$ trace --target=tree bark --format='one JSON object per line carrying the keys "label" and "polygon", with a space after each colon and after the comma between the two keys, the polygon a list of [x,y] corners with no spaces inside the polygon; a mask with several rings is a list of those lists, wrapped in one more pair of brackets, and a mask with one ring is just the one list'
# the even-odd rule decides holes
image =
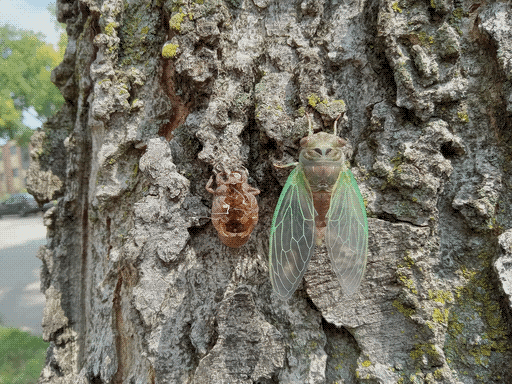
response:
{"label": "tree bark", "polygon": [[[375,0],[361,1],[179,0],[169,1],[57,0],[58,20],[66,23],[69,42],[63,63],[51,75],[67,101],[63,109],[34,136],[29,188],[40,202],[58,198],[58,205],[44,216],[50,240],[40,251],[42,289],[47,299],[43,320],[44,338],[52,343],[39,383],[238,383],[511,383],[510,323],[512,284],[512,132],[512,10],[506,2],[477,3],[455,0],[409,1]],[[365,200],[369,221],[369,250],[367,270],[357,294],[344,298],[323,248],[319,247],[297,292],[286,302],[273,295],[268,275],[268,240],[272,214],[288,172],[272,166],[298,160],[298,141],[308,133],[307,111],[311,114],[315,131],[330,132],[342,106],[346,111],[337,129],[353,150],[349,160]],[[259,189],[259,221],[246,245],[235,249],[223,246],[209,218],[213,198],[204,187],[215,172],[245,169],[249,172],[249,185]]]}

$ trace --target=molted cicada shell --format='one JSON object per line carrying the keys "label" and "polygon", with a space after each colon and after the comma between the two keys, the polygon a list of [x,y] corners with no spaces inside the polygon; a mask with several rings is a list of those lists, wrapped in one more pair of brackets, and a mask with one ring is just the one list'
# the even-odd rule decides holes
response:
{"label": "molted cicada shell", "polygon": [[274,214],[270,233],[269,262],[270,277],[274,291],[281,297],[285,299],[289,298],[297,288],[306,270],[316,245],[320,245],[324,239],[333,268],[341,284],[343,294],[347,296],[355,292],[360,284],[366,265],[368,242],[368,227],[365,207],[360,191],[351,171],[347,168],[343,151],[346,141],[336,135],[336,121],[334,125],[334,135],[322,132],[313,134],[310,121],[310,134],[300,141],[301,149],[298,163],[291,164],[296,166],[289,176],[278,201]]}
{"label": "molted cicada shell", "polygon": [[258,220],[258,205],[255,196],[261,192],[247,183],[248,177],[248,173],[245,169],[243,172],[221,172],[216,175],[216,182],[217,186],[215,190],[211,188],[213,181],[212,176],[206,186],[206,190],[214,195],[212,207],[212,222],[218,233],[219,237],[224,244],[230,247],[236,248],[241,246],[246,243]]}

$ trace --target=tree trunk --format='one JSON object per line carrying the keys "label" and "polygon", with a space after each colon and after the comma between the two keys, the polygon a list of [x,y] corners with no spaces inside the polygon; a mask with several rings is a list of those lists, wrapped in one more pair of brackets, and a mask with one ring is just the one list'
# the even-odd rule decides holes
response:
{"label": "tree trunk", "polygon": [[[512,132],[512,10],[507,3],[478,3],[444,0],[293,1],[263,0],[57,0],[58,20],[67,23],[69,42],[64,61],[51,77],[66,99],[65,107],[34,136],[29,185],[39,202],[58,198],[58,205],[44,216],[50,238],[39,254],[43,262],[42,289],[47,299],[43,320],[44,338],[52,343],[39,383],[239,383],[508,383],[512,382],[509,320],[512,289]],[[273,212],[288,171],[274,168],[274,163],[288,164],[298,159],[298,141],[308,133],[307,111],[316,130],[330,132],[342,99],[347,110],[338,123],[340,135],[348,140],[353,152],[348,158],[364,198],[369,218],[369,252],[367,269],[360,288],[352,297],[344,297],[323,249],[319,246],[302,283],[290,300],[282,301],[273,293],[268,274],[268,240]],[[212,196],[204,187],[215,172],[245,169],[249,172],[249,185],[259,189],[259,221],[247,243],[239,248],[223,246],[210,219]]]}

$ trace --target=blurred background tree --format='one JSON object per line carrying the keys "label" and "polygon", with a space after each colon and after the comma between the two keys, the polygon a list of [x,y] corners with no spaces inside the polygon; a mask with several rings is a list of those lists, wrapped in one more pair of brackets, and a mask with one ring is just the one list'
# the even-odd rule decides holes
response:
{"label": "blurred background tree", "polygon": [[[33,131],[23,122],[23,112],[29,113],[42,123],[59,109],[64,101],[59,91],[50,80],[51,72],[62,60],[67,42],[67,37],[61,25],[56,22],[56,27],[62,31],[58,47],[45,43],[43,34],[31,31],[18,29],[10,25],[0,26],[0,138],[7,140],[14,139],[22,146],[27,145]],[[49,7],[50,12],[55,12],[54,8]]]}

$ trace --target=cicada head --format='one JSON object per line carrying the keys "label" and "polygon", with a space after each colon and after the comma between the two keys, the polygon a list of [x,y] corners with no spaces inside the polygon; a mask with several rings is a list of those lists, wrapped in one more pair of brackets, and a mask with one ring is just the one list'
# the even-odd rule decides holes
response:
{"label": "cicada head", "polygon": [[336,135],[323,132],[317,132],[319,133],[309,135],[301,139],[300,143],[301,149],[310,148],[341,148],[345,146],[347,141]]}
{"label": "cicada head", "polygon": [[335,135],[322,132],[320,132],[303,138],[300,143],[302,148],[299,158],[299,162],[302,166],[307,179],[313,192],[318,191],[331,191],[332,187],[336,181],[339,174],[343,168],[345,159],[343,149],[346,143],[345,140]]}
{"label": "cicada head", "polygon": [[233,172],[219,172],[216,177],[217,185],[223,185],[221,184],[239,186],[247,182],[248,177],[247,176],[248,171],[244,170],[242,173],[237,171]]}

